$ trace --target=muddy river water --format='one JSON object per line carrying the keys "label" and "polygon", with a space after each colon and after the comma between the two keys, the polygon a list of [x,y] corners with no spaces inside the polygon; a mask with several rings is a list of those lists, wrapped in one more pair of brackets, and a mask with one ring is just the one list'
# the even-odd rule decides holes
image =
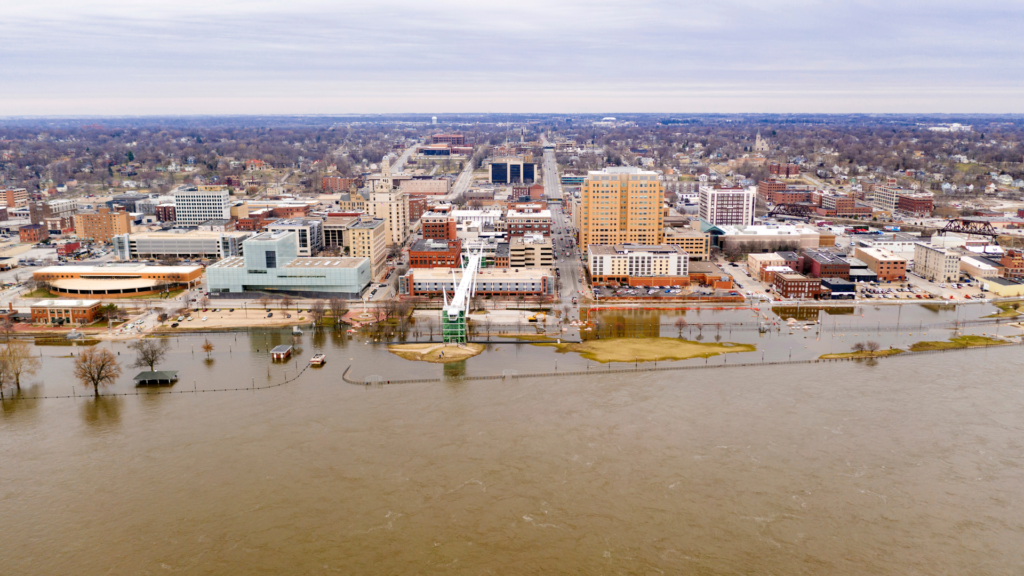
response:
{"label": "muddy river water", "polygon": [[[548,348],[494,342],[484,354],[449,367],[400,360],[364,337],[324,331],[295,338],[283,330],[176,337],[163,369],[180,371],[176,391],[268,385],[292,377],[314,350],[326,353],[329,362],[283,386],[255,391],[152,394],[92,398],[78,385],[75,398],[4,401],[0,428],[0,574],[966,574],[1024,574],[1024,354],[1019,346],[858,362],[623,374],[559,377],[464,381],[459,375],[580,369],[592,363]],[[874,339],[886,346],[949,338],[953,331],[937,327],[922,335],[926,323],[978,317],[991,309],[904,311],[901,330],[883,330],[880,313],[870,307],[823,319],[819,329],[759,333],[739,326],[752,320],[752,313],[689,314],[687,323],[707,324],[691,336],[757,344],[758,352],[733,355],[732,361],[812,358],[868,337],[865,327],[879,317]],[[72,346],[40,346],[44,366],[22,393],[26,396],[71,394]],[[444,382],[367,387],[345,384],[340,375],[350,364],[353,374],[401,378],[447,376]],[[280,342],[296,344],[298,362],[271,363],[267,350]],[[626,329],[639,313],[607,318],[607,330]],[[669,316],[660,320],[662,335],[675,336],[684,329]],[[129,368],[112,392],[136,393]],[[125,343],[106,344],[125,361],[131,358]],[[216,347],[209,362],[200,348],[207,336]],[[842,330],[842,318],[861,332]]]}

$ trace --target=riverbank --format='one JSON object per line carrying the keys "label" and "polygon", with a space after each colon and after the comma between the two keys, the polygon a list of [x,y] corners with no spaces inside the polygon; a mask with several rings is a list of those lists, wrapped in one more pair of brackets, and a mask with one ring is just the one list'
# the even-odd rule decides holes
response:
{"label": "riverbank", "polygon": [[419,361],[442,364],[461,361],[479,355],[485,349],[484,345],[471,343],[462,345],[448,344],[428,343],[424,344],[394,344],[388,346],[388,351],[406,360]]}
{"label": "riverbank", "polygon": [[618,362],[649,362],[679,360],[701,357],[710,357],[722,354],[756,351],[756,346],[751,344],[729,343],[705,343],[675,338],[660,337],[656,338],[617,338],[594,340],[576,343],[535,344],[539,346],[554,346],[559,353],[574,352],[580,354],[583,358],[601,363]]}
{"label": "riverbank", "polygon": [[922,341],[911,345],[910,350],[914,352],[951,349],[960,348],[968,348],[1005,345],[1010,343],[1004,340],[986,337],[986,336],[964,335],[951,338],[949,341]]}

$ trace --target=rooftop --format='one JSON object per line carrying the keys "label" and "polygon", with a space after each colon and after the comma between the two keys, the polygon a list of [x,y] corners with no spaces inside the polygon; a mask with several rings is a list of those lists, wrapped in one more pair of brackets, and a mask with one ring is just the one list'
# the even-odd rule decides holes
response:
{"label": "rooftop", "polygon": [[231,231],[225,232],[213,231],[189,230],[179,228],[167,230],[139,232],[130,234],[130,238],[134,240],[145,239],[164,239],[173,238],[177,239],[181,238],[188,239],[217,239],[223,236],[227,236],[246,237],[251,235],[251,232],[239,231]]}
{"label": "rooftop", "polygon": [[669,254],[687,255],[687,252],[680,247],[675,245],[651,245],[629,244],[619,244],[615,245],[590,245],[587,249],[594,254],[599,255],[625,254],[636,253]]}
{"label": "rooftop", "polygon": [[82,300],[60,299],[50,299],[48,300],[41,300],[36,302],[31,305],[34,308],[55,308],[59,307],[68,308],[89,308],[102,302],[98,300]]}
{"label": "rooftop", "polygon": [[420,239],[415,242],[410,249],[410,252],[447,252],[452,244],[456,244],[457,241],[430,239]]}
{"label": "rooftop", "polygon": [[305,257],[303,258],[297,258],[285,264],[282,268],[356,268],[367,258],[357,257]]}
{"label": "rooftop", "polygon": [[149,274],[187,274],[202,270],[202,266],[195,266],[123,265],[101,266],[74,265],[66,266],[52,266],[40,269],[37,273],[83,274],[81,275],[96,274],[107,276]]}
{"label": "rooftop", "polygon": [[[543,276],[554,276],[553,269],[546,267],[522,267],[518,268],[481,268],[477,273],[478,281],[496,281],[535,280]],[[457,277],[461,277],[462,269],[439,267],[438,268],[416,269],[410,271],[416,281],[438,281],[451,282],[453,269]]]}

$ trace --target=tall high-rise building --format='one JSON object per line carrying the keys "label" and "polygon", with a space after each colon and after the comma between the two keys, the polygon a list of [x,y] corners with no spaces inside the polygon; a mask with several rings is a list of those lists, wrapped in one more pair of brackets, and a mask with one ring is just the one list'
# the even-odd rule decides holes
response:
{"label": "tall high-rise building", "polygon": [[79,213],[74,215],[75,233],[79,239],[90,239],[97,242],[110,242],[114,236],[130,233],[132,221],[129,213],[122,211],[112,211],[108,208],[98,208],[98,213]]}
{"label": "tall high-rise building", "polygon": [[655,245],[663,243],[663,211],[664,187],[654,171],[643,171],[635,167],[612,167],[599,171],[590,171],[581,189],[581,196],[579,224],[580,246],[622,244],[626,243]]}
{"label": "tall high-rise building", "polygon": [[218,219],[230,219],[230,195],[226,187],[193,187],[180,187],[172,193],[174,197],[175,217],[177,224],[187,226],[196,226],[209,220]]}
{"label": "tall high-rise building", "polygon": [[747,188],[718,188],[710,186],[700,186],[699,191],[699,215],[700,219],[712,225],[718,226],[725,225],[749,225],[753,224],[756,195],[756,188],[752,186]]}
{"label": "tall high-rise building", "polygon": [[382,171],[381,178],[375,182],[369,198],[369,211],[371,216],[384,220],[387,246],[403,245],[408,235],[409,223],[409,199],[407,194],[394,186],[391,172],[389,159],[385,157],[382,163]]}

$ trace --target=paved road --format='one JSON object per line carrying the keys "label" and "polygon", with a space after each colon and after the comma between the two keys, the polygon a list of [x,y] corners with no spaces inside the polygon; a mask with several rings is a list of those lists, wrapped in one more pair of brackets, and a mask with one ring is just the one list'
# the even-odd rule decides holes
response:
{"label": "paved road", "polygon": [[[548,200],[556,200],[562,198],[562,192],[557,163],[554,150],[546,149],[543,154],[543,180],[545,188],[545,195]],[[541,138],[544,145],[548,144],[546,137],[542,135]]]}
{"label": "paved road", "polygon": [[467,160],[465,167],[458,177],[454,184],[450,193],[445,198],[445,200],[451,201],[463,193],[468,190],[473,180],[473,169],[471,160]]}
{"label": "paved road", "polygon": [[405,164],[419,146],[418,144],[414,144],[405,150],[399,157],[392,166],[392,173],[398,173],[402,171]]}

